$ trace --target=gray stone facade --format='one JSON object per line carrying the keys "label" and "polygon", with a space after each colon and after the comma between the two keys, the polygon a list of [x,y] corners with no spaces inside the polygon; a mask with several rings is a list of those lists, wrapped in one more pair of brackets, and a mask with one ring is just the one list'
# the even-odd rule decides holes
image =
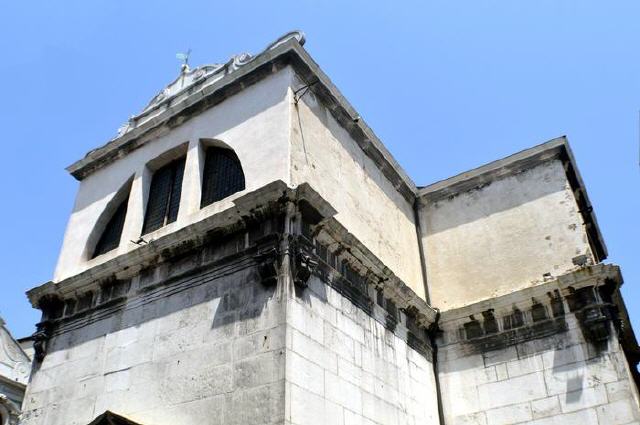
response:
{"label": "gray stone facade", "polygon": [[[90,300],[86,304],[53,302],[45,317],[53,323],[45,355],[31,382],[27,408],[22,421],[26,424],[81,424],[110,409],[144,423],[193,424],[211,417],[211,423],[245,424],[308,423],[339,423],[386,418],[384,422],[438,420],[430,342],[419,322],[433,319],[433,311],[415,296],[412,316],[397,309],[396,304],[411,310],[409,302],[384,295],[383,278],[365,277],[355,271],[365,259],[350,255],[335,255],[312,237],[303,235],[302,229],[310,228],[294,205],[298,202],[316,218],[321,213],[302,198],[320,199],[313,193],[292,192],[281,184],[271,190],[246,195],[252,223],[224,236],[212,232],[192,245],[164,251],[160,260],[124,280],[95,283],[77,298]],[[301,273],[299,255],[309,256],[314,264],[310,274]],[[357,248],[334,240],[335,251]],[[256,215],[253,208],[268,204],[272,206]],[[276,203],[291,198],[281,209]]]}
{"label": "gray stone facade", "polygon": [[617,268],[609,266],[596,266],[576,272],[553,282],[476,305],[443,314],[441,325],[443,331],[439,347],[439,375],[444,394],[447,423],[511,424],[520,423],[549,424],[583,424],[587,423],[610,424],[637,423],[637,388],[619,340],[615,308],[608,297],[620,278]]}
{"label": "gray stone facade", "polygon": [[0,317],[0,425],[13,425],[17,424],[21,411],[22,404],[25,394],[27,384],[29,380],[31,365],[31,359],[28,353],[29,341],[25,340],[22,344],[14,339],[5,325],[4,321]]}
{"label": "gray stone facade", "polygon": [[[142,424],[149,425],[232,424],[350,425],[433,424],[640,424],[636,365],[640,354],[619,290],[622,280],[618,266],[603,263],[608,254],[566,138],[560,138],[433,185],[418,188],[304,50],[302,34],[291,33],[272,44],[258,56],[238,55],[225,64],[181,70],[187,87],[171,84],[121,129],[117,137],[68,168],[81,184],[53,280],[28,292],[32,304],[44,312],[34,338],[35,360],[21,423],[28,425]],[[182,156],[185,164],[175,218],[157,230],[141,235],[153,175],[159,166]],[[246,187],[203,208],[200,201],[206,148],[232,149],[241,164]],[[127,209],[118,246],[98,256],[90,256],[116,204],[125,200]]]}

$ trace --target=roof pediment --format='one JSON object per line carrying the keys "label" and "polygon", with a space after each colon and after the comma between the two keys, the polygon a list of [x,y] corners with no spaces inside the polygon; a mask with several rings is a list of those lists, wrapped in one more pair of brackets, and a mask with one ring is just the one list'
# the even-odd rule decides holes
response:
{"label": "roof pediment", "polygon": [[119,134],[106,144],[87,153],[84,158],[66,168],[76,179],[81,180],[101,168],[106,166],[156,138],[158,134],[177,126],[195,114],[214,106],[229,97],[286,66],[292,66],[313,93],[331,112],[334,117],[407,201],[413,203],[415,199],[416,186],[378,138],[302,46],[305,40],[301,32],[293,31],[281,37],[256,56],[246,54],[235,56],[224,64],[206,65],[186,72],[183,85],[180,76],[154,97],[140,114],[131,118],[120,130]]}
{"label": "roof pediment", "polygon": [[4,325],[3,321],[0,317],[0,376],[12,381],[25,385],[28,383],[31,367],[31,361],[22,349],[17,341],[13,338],[8,330]]}
{"label": "roof pediment", "polygon": [[[127,122],[120,127],[116,138],[120,137],[142,124],[152,119],[171,105],[179,102],[196,90],[201,90],[243,67],[253,61],[257,56],[247,53],[243,53],[233,56],[225,63],[203,65],[190,69],[187,65],[183,65],[179,76],[154,96],[141,113],[131,117]],[[297,31],[293,31],[284,35],[268,46],[261,54],[280,46],[290,40],[294,39],[301,45],[305,43],[304,33]]]}

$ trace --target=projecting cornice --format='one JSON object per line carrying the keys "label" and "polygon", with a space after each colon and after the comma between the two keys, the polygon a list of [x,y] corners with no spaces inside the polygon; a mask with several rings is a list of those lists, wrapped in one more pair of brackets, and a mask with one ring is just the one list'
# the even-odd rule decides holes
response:
{"label": "projecting cornice", "polygon": [[152,241],[133,250],[76,275],[58,282],[48,282],[27,292],[33,308],[43,308],[53,300],[81,299],[83,295],[90,291],[97,293],[104,284],[128,280],[147,268],[178,260],[188,254],[199,251],[213,240],[219,241],[232,234],[246,230],[251,224],[265,221],[284,212],[288,203],[296,204],[301,214],[311,219],[318,240],[330,242],[340,257],[362,271],[378,289],[398,307],[412,314],[418,323],[426,328],[436,320],[436,311],[415,293],[361,242],[334,218],[336,210],[310,186],[306,183],[290,189],[283,181],[277,181],[237,198],[233,207]]}

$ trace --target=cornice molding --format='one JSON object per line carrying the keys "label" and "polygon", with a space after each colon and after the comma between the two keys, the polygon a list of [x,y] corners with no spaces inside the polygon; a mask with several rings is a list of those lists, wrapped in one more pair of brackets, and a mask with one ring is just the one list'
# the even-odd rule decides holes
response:
{"label": "cornice molding", "polygon": [[[416,317],[418,324],[427,327],[435,321],[436,311],[414,292],[343,226],[333,217],[336,213],[334,208],[306,183],[290,189],[283,181],[276,181],[235,200],[233,207],[143,245],[134,250],[59,282],[48,282],[27,292],[33,308],[46,308],[47,303],[59,303],[63,300],[76,299],[81,303],[80,298],[89,291],[99,291],[102,285],[131,278],[143,270],[169,261],[173,258],[178,258],[203,246],[213,237],[217,238],[246,229],[248,225],[264,221],[285,211],[287,203],[294,202],[303,215],[309,210],[314,222],[312,226],[320,241],[328,240],[343,257],[352,259],[351,263],[365,275],[369,276],[369,280],[401,309]],[[310,258],[304,258],[308,264],[307,275],[313,273],[314,269],[309,262]],[[107,309],[115,300],[101,304]]]}

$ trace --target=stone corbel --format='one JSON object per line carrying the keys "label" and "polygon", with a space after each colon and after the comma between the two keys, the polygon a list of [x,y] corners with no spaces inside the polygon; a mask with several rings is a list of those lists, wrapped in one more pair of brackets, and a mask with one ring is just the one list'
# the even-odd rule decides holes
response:
{"label": "stone corbel", "polygon": [[258,264],[258,272],[260,276],[262,284],[266,286],[272,286],[277,283],[278,269],[278,259],[279,253],[276,248],[271,248],[267,250],[259,253],[254,256],[254,258]]}
{"label": "stone corbel", "polygon": [[567,299],[571,312],[574,313],[580,324],[586,339],[593,342],[602,342],[607,340],[610,336],[609,321],[615,319],[615,315],[613,311],[614,305],[603,300],[595,286],[590,286],[576,289],[568,288],[568,292]]}
{"label": "stone corbel", "polygon": [[32,335],[33,341],[33,346],[35,354],[35,359],[37,363],[41,363],[44,359],[47,353],[48,346],[50,337],[51,337],[52,327],[51,322],[45,321],[38,324],[36,332]]}
{"label": "stone corbel", "polygon": [[306,288],[309,279],[318,266],[318,261],[316,260],[308,253],[303,249],[298,246],[295,250],[295,254],[293,264],[293,270],[294,284],[301,288]]}

